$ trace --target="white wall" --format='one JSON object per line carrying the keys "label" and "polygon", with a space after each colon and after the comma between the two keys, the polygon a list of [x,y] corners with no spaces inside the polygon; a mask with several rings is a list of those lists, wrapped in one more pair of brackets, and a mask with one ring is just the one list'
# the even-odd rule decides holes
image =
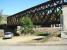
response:
{"label": "white wall", "polygon": [[64,5],[63,8],[63,18],[61,22],[63,22],[63,26],[61,32],[61,37],[63,38],[67,38],[67,5]]}
{"label": "white wall", "polygon": [[63,8],[63,30],[66,31],[67,31],[67,6],[66,4]]}

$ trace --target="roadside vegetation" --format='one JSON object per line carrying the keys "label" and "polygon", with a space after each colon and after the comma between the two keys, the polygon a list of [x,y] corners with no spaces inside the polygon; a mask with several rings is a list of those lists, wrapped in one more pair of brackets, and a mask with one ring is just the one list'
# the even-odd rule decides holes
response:
{"label": "roadside vegetation", "polygon": [[47,41],[52,37],[58,37],[58,35],[54,33],[46,32],[34,31],[33,28],[35,28],[32,21],[28,16],[23,16],[25,17],[21,17],[20,21],[21,25],[21,34],[24,35],[29,35],[27,34],[38,36],[43,36],[43,38],[40,38],[34,39],[31,41],[30,42],[34,41],[33,42],[35,41],[38,42],[38,41],[43,42]]}
{"label": "roadside vegetation", "polygon": [[33,27],[33,23],[30,18],[25,16],[26,17],[22,17],[20,20],[21,25],[22,29],[21,27],[21,33],[24,34],[33,34],[34,32]]}
{"label": "roadside vegetation", "polygon": [[0,23],[1,25],[2,17],[2,16],[0,16]]}

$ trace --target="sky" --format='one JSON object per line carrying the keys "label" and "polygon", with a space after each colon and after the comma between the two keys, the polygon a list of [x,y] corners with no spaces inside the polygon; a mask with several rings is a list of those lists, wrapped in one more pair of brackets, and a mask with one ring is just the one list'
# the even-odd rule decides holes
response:
{"label": "sky", "polygon": [[3,10],[3,13],[1,14],[8,15],[12,15],[24,10],[32,7],[45,2],[49,0],[0,0],[0,10]]}

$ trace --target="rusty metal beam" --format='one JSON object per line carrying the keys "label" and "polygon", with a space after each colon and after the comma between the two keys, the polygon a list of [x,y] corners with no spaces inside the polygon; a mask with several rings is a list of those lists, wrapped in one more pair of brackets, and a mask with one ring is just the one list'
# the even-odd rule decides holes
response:
{"label": "rusty metal beam", "polygon": [[[53,15],[55,20],[56,19],[54,22],[56,22],[58,18],[59,19],[59,17],[58,16],[60,16],[62,14],[62,4],[63,4],[63,0],[52,0],[52,1],[47,1],[48,2],[42,3],[42,4],[33,7],[26,10],[19,12],[20,13],[14,14],[14,15],[10,16],[7,18],[7,23],[8,25],[20,25],[20,23],[19,20],[21,17],[28,15],[31,18],[34,24],[43,24],[43,23],[46,23],[46,21],[53,23],[53,20],[50,20],[52,18]],[[60,14],[58,15],[58,14]],[[43,21],[45,21],[43,22]],[[58,22],[60,22],[58,21]],[[58,13],[59,12],[59,13]],[[35,21],[36,21],[36,22]]]}

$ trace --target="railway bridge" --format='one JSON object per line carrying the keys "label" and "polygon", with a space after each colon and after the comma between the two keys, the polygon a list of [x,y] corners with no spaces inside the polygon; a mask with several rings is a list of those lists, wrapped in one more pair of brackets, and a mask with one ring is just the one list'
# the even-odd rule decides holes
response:
{"label": "railway bridge", "polygon": [[[60,18],[62,15],[62,7],[64,3],[64,0],[52,0],[45,2],[41,4],[37,5],[33,7],[20,12],[13,15],[7,17],[7,28],[11,28],[9,29],[12,30],[14,31],[17,27],[17,26],[21,26],[20,21],[21,17],[26,17],[26,16],[30,18],[31,18],[32,21],[34,25],[39,25],[45,27],[51,27],[49,26],[54,25],[59,26],[60,22]],[[59,25],[56,25],[57,24]],[[13,29],[14,29],[14,30],[13,30]]]}
{"label": "railway bridge", "polygon": [[60,18],[62,15],[62,8],[63,0],[50,0],[52,1],[48,1],[33,7],[20,12],[15,14],[8,17],[7,18],[7,25],[16,26],[20,25],[20,18],[23,17],[27,16],[30,17],[34,25],[39,25],[47,27],[51,26],[52,23],[52,25],[55,24],[60,24]]}

